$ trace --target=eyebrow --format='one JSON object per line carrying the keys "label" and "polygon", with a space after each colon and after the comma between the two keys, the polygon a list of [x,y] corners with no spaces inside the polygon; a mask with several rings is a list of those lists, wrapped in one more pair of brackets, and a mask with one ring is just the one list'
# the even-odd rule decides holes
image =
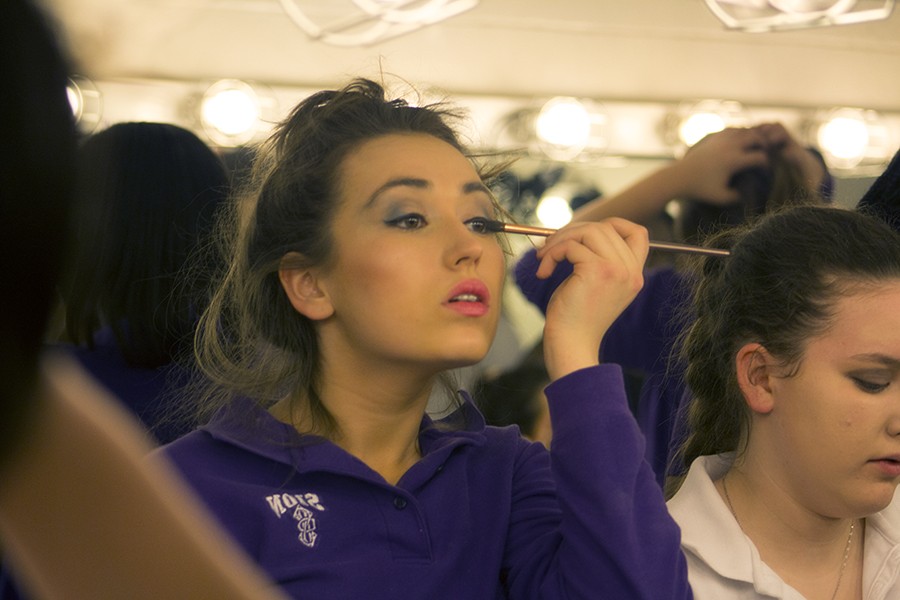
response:
{"label": "eyebrow", "polygon": [[887,367],[896,369],[900,368],[900,358],[898,358],[878,353],[869,353],[856,355],[851,358],[864,361],[880,363]]}
{"label": "eyebrow", "polygon": [[[399,187],[410,187],[418,189],[427,189],[431,187],[431,183],[427,180],[418,178],[408,177],[400,177],[389,180],[373,192],[366,202],[365,207],[371,206],[378,198],[383,193],[391,189]],[[469,194],[481,192],[490,196],[490,192],[486,185],[480,181],[473,181],[465,183],[460,190],[465,194]]]}

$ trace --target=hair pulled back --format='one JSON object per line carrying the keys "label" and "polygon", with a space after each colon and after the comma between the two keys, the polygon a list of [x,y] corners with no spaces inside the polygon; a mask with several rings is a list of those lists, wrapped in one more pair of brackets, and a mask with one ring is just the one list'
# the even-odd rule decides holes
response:
{"label": "hair pulled back", "polygon": [[317,389],[320,363],[318,339],[312,322],[293,308],[279,282],[278,269],[286,254],[297,253],[301,258],[290,266],[327,266],[333,257],[331,229],[341,185],[341,167],[348,154],[367,141],[390,134],[423,134],[433,136],[467,154],[451,123],[462,116],[443,103],[414,107],[402,99],[389,99],[383,86],[366,79],[356,79],[343,89],[318,92],[301,101],[257,151],[246,190],[235,199],[223,234],[228,269],[201,321],[195,345],[196,360],[205,379],[211,383],[200,416],[208,416],[211,410],[237,396],[247,396],[266,406],[284,397],[307,402],[314,427],[327,434],[335,424],[320,402]]}
{"label": "hair pulled back", "polygon": [[843,296],[890,279],[900,279],[900,236],[883,222],[851,211],[833,207],[793,207],[762,217],[757,224],[723,232],[709,239],[708,245],[732,249],[728,258],[704,258],[694,265],[693,321],[682,340],[681,353],[686,366],[685,380],[692,394],[689,412],[691,432],[679,453],[686,468],[696,457],[734,451],[741,452],[751,417],[737,382],[735,356],[740,347],[753,341],[760,344],[786,367],[795,369],[802,359],[807,341],[830,327],[836,300]]}

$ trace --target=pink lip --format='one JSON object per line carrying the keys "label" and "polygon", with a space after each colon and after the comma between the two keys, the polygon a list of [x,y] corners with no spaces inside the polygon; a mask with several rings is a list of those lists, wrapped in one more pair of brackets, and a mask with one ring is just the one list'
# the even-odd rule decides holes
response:
{"label": "pink lip", "polygon": [[891,478],[896,478],[900,477],[900,456],[889,456],[869,461],[873,464],[885,475]]}
{"label": "pink lip", "polygon": [[[467,316],[483,316],[488,312],[490,305],[490,293],[486,285],[478,279],[471,279],[462,282],[453,287],[447,297],[443,304],[448,308],[460,314]],[[460,296],[474,296],[478,300],[453,300]]]}

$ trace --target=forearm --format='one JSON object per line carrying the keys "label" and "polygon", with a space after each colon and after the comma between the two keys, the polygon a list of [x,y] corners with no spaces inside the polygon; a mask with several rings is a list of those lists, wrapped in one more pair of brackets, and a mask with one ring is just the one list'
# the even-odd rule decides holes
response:
{"label": "forearm", "polygon": [[685,176],[684,169],[679,160],[659,168],[628,187],[618,194],[607,199],[601,199],[589,203],[576,210],[573,216],[573,221],[597,221],[615,216],[639,223],[645,224],[653,220],[662,212],[669,201],[685,194],[689,182]]}

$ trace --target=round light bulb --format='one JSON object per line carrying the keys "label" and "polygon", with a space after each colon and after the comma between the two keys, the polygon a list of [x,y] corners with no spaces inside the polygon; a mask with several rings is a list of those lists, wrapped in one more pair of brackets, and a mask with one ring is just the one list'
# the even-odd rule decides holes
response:
{"label": "round light bulb", "polygon": [[570,148],[583,147],[589,139],[591,126],[591,120],[589,112],[583,104],[574,98],[557,98],[546,103],[538,114],[535,124],[535,131],[539,139],[549,144]]}
{"label": "round light bulb", "polygon": [[692,146],[708,134],[714,133],[723,130],[726,126],[724,118],[719,114],[707,112],[701,112],[692,114],[683,120],[679,127],[678,134],[681,141],[688,146]]}
{"label": "round light bulb", "polygon": [[571,221],[573,215],[572,210],[567,199],[556,195],[547,195],[540,200],[535,210],[538,220],[546,227],[557,229],[567,224]]}
{"label": "round light bulb", "polygon": [[256,122],[259,117],[259,108],[255,100],[242,90],[225,90],[210,97],[203,102],[202,114],[205,121],[226,135],[233,136],[241,134],[255,126]]}
{"label": "round light bulb", "polygon": [[838,116],[828,121],[821,126],[818,132],[818,142],[821,149],[826,153],[836,158],[847,161],[861,160],[864,155],[869,143],[869,134],[867,124],[860,119],[844,116]]}
{"label": "round light bulb", "polygon": [[82,96],[77,86],[74,82],[70,81],[66,88],[66,95],[76,124],[82,118],[83,106]]}

